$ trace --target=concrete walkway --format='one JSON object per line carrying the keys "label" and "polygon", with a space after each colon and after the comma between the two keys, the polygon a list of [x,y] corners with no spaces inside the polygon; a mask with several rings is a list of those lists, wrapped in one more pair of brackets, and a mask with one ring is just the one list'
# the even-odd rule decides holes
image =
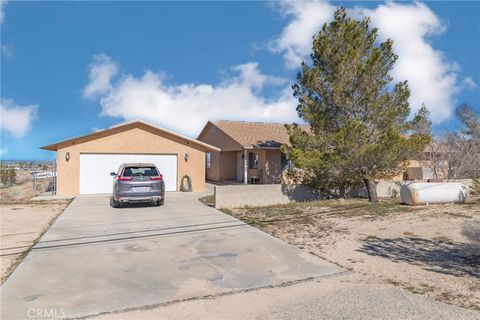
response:
{"label": "concrete walkway", "polygon": [[2,319],[45,318],[45,314],[61,317],[79,317],[197,297],[206,296],[239,290],[276,285],[308,278],[330,275],[339,272],[339,268],[300,250],[197,201],[199,194],[169,193],[164,207],[133,206],[126,208],[114,209],[109,206],[108,196],[78,196],[4,284],[1,291]]}

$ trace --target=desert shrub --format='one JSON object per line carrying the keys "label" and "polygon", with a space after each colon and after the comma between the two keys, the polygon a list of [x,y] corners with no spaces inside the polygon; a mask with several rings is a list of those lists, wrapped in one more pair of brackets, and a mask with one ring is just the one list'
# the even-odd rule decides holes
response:
{"label": "desert shrub", "polygon": [[473,180],[471,186],[471,193],[474,195],[480,195],[480,179],[478,178],[474,179]]}
{"label": "desert shrub", "polygon": [[473,243],[480,246],[480,221],[468,221],[463,225],[462,230],[462,234],[469,240]]}
{"label": "desert shrub", "polygon": [[0,169],[0,182],[5,186],[14,184],[16,181],[16,171],[14,168],[10,168],[4,167]]}

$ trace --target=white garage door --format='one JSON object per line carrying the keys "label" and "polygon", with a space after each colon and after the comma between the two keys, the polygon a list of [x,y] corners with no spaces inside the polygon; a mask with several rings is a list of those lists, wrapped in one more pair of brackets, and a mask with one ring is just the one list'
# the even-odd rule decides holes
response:
{"label": "white garage door", "polygon": [[113,179],[109,172],[117,172],[119,167],[124,163],[154,163],[160,171],[164,178],[166,191],[176,191],[177,173],[177,155],[159,155],[137,154],[80,154],[80,194],[89,194],[112,193]]}

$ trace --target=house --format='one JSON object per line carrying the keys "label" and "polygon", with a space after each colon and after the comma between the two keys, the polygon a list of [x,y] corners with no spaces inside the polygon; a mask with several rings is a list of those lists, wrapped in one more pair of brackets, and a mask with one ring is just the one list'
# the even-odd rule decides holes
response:
{"label": "house", "polygon": [[409,159],[406,165],[406,171],[390,179],[393,181],[416,180],[426,180],[447,179],[449,176],[449,168],[448,153],[450,153],[449,147],[444,144],[432,143],[426,146],[422,154],[419,154],[416,159]]}
{"label": "house", "polygon": [[57,158],[57,195],[98,194],[112,192],[112,178],[109,172],[116,172],[122,163],[133,162],[144,162],[153,163],[158,167],[164,178],[167,191],[179,191],[183,176],[190,176],[193,191],[203,191],[205,187],[205,152],[220,152],[219,148],[139,120],[128,122],[103,130],[64,140],[42,147],[42,149],[55,151]]}
{"label": "house", "polygon": [[213,181],[234,181],[246,184],[274,184],[282,182],[282,173],[288,164],[284,155],[280,150],[281,144],[289,144],[289,135],[283,124],[273,123],[234,121],[220,120],[222,121],[208,121],[196,140],[218,147],[222,151],[211,151],[207,153],[206,166],[206,179]]}
{"label": "house", "polygon": [[[269,123],[221,120],[219,121],[209,121],[203,129],[197,139],[205,143],[218,147],[222,151],[212,151],[207,153],[206,168],[206,176],[207,180],[218,182],[222,181],[239,182],[246,184],[275,184],[284,182],[284,170],[289,165],[284,154],[280,150],[281,144],[289,144],[289,135],[284,125],[279,123]],[[387,180],[393,181],[414,180],[425,180],[435,178],[443,178],[447,175],[444,172],[447,165],[445,161],[435,161],[435,174],[432,169],[433,168],[432,151],[426,148],[422,156],[408,161],[406,171]],[[308,131],[308,126],[303,127]]]}

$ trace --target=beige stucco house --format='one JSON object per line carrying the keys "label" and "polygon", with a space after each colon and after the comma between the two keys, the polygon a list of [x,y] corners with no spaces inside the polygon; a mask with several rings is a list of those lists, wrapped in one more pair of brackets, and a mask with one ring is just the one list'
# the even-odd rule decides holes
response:
{"label": "beige stucco house", "polygon": [[109,172],[116,172],[121,163],[132,162],[145,162],[154,163],[163,175],[167,191],[179,191],[183,176],[187,175],[191,178],[193,191],[203,191],[205,187],[205,152],[220,152],[220,149],[207,143],[186,137],[140,120],[136,120],[118,125],[110,128],[74,138],[64,140],[42,147],[42,149],[56,151],[57,155],[57,195],[66,195],[110,193],[112,188],[112,178]]}
{"label": "beige stucco house", "polygon": [[[262,184],[272,184],[281,183],[284,179],[284,171],[288,163],[285,157],[280,150],[281,144],[289,144],[289,136],[284,124],[271,123],[236,121],[219,120],[221,121],[209,121],[203,129],[197,139],[205,143],[218,147],[221,151],[212,151],[207,153],[206,170],[206,179],[212,181],[241,182],[247,184],[257,183]],[[431,172],[432,164],[425,160],[412,160],[408,160],[406,171],[390,179],[394,181],[413,180],[424,180],[436,177],[442,178],[446,175],[440,172],[435,175]],[[428,158],[428,152],[426,148],[423,158]],[[446,167],[443,162],[441,168]]]}
{"label": "beige stucco house", "polygon": [[222,121],[209,121],[202,130],[197,139],[205,143],[218,147],[222,151],[212,151],[207,154],[206,179],[213,181],[234,181],[249,184],[274,184],[282,182],[282,173],[288,163],[280,150],[281,144],[289,144],[289,136],[284,124],[220,120]]}
{"label": "beige stucco house", "polygon": [[[224,120],[207,122],[197,139],[190,138],[140,120],[134,120],[103,130],[64,140],[42,147],[42,149],[56,151],[57,155],[56,182],[56,191],[58,195],[66,195],[111,193],[112,179],[109,172],[116,172],[121,163],[132,162],[145,162],[154,163],[160,170],[164,177],[167,191],[179,191],[184,176],[191,177],[193,191],[204,191],[206,180],[234,182],[249,184],[273,184],[282,183],[285,169],[289,164],[279,148],[284,144],[289,144],[289,135],[283,124]],[[411,160],[406,172],[392,180],[425,179],[426,166],[422,161]]]}

